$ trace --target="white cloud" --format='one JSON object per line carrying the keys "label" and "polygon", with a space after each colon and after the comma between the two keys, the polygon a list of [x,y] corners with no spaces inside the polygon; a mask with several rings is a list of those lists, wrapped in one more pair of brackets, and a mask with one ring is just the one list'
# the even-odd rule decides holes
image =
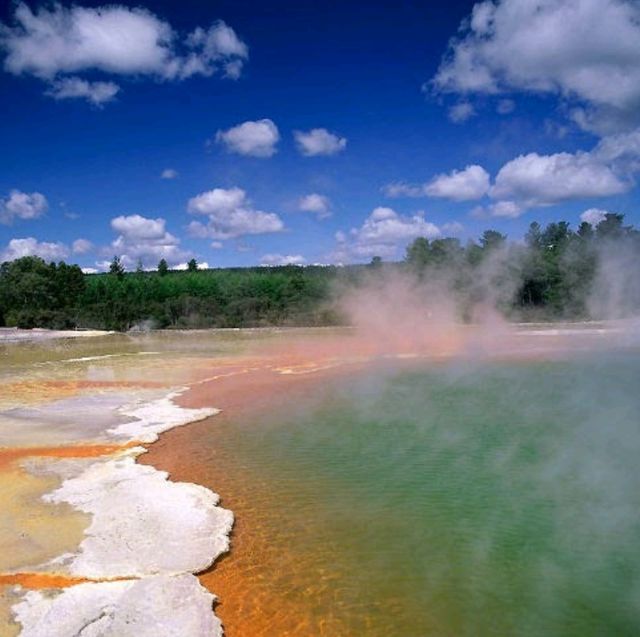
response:
{"label": "white cloud", "polygon": [[271,157],[276,151],[276,145],[280,138],[278,130],[273,121],[268,118],[256,121],[248,121],[224,131],[218,131],[215,138],[218,143],[223,143],[229,152],[256,157]]}
{"label": "white cloud", "polygon": [[[95,274],[99,272],[100,271],[96,268],[90,267],[82,267],[82,272],[85,274]],[[107,269],[109,268],[104,268]]]}
{"label": "white cloud", "polygon": [[617,172],[627,175],[640,171],[640,127],[629,132],[612,135],[602,138],[596,147],[592,152],[592,155],[599,160],[610,164],[615,168]]}
{"label": "white cloud", "polygon": [[480,206],[475,208],[471,211],[471,215],[477,218],[495,217],[512,218],[516,218],[522,215],[526,210],[525,208],[516,202],[508,200],[504,200],[495,202],[486,206]]}
{"label": "white cloud", "polygon": [[316,214],[319,219],[324,219],[331,216],[331,203],[328,197],[316,193],[312,193],[301,197],[298,203],[299,210],[306,212],[311,212]]}
{"label": "white cloud", "polygon": [[222,249],[224,246],[224,244],[220,241],[214,241],[209,245],[214,249]]}
{"label": "white cloud", "polygon": [[441,229],[442,233],[450,235],[458,235],[464,231],[464,226],[460,223],[456,221],[448,222],[442,225]]}
{"label": "white cloud", "polygon": [[335,236],[338,246],[332,257],[333,261],[343,262],[376,256],[388,258],[396,255],[399,246],[403,246],[416,237],[423,236],[431,239],[441,235],[440,229],[434,224],[424,219],[424,213],[419,212],[411,216],[402,215],[387,207],[378,207],[367,217],[360,228],[352,228],[348,234],[341,231],[337,232]]}
{"label": "white cloud", "polygon": [[116,231],[122,234],[128,239],[135,239],[152,240],[162,238],[165,234],[165,220],[161,218],[154,219],[146,218],[140,215],[121,216],[111,219],[111,227]]}
{"label": "white cloud", "polygon": [[160,174],[161,179],[167,180],[171,180],[176,179],[179,175],[179,174],[175,169],[169,168],[167,168],[162,171],[161,176]]}
{"label": "white cloud", "polygon": [[248,199],[244,190],[237,188],[228,189],[216,188],[198,195],[190,199],[188,203],[188,211],[193,214],[207,215],[209,222],[205,225],[199,222],[192,222],[189,226],[189,230],[192,235],[202,238],[207,237],[219,240],[223,240],[243,236],[279,232],[284,229],[284,224],[277,214],[258,210],[254,208],[252,202]]}
{"label": "white cloud", "polygon": [[470,165],[461,170],[454,170],[450,173],[437,175],[429,182],[417,185],[398,182],[389,184],[383,188],[383,192],[389,197],[399,197],[403,196],[414,197],[421,197],[425,196],[450,199],[454,201],[467,201],[482,198],[490,189],[490,177],[486,170],[478,165]]}
{"label": "white cloud", "polygon": [[443,174],[435,176],[425,187],[425,194],[431,197],[445,198],[457,201],[467,201],[481,198],[488,192],[490,184],[490,177],[486,170],[478,165],[470,165],[461,170],[454,170],[449,174]]}
{"label": "white cloud", "polygon": [[162,218],[151,219],[136,214],[127,216],[119,216],[111,220],[111,228],[117,232],[118,236],[103,253],[107,255],[115,254],[121,257],[123,264],[130,269],[136,266],[138,260],[142,260],[145,265],[154,265],[162,258],[166,259],[169,265],[174,265],[190,258],[193,254],[180,248],[180,240],[165,229],[166,221]]}
{"label": "white cloud", "polygon": [[584,0],[576,1],[540,0],[503,0],[494,2],[486,0],[474,6],[470,20],[463,22],[463,37],[454,39],[432,83],[437,91],[465,94],[474,93],[496,94],[513,89],[556,94],[563,98],[574,99],[600,111],[611,121],[614,114],[634,114],[637,121],[640,104],[640,4],[623,0]]}
{"label": "white cloud", "polygon": [[426,184],[417,185],[404,182],[393,182],[382,187],[382,191],[386,196],[394,198],[401,197],[421,197],[426,196],[425,189]]}
{"label": "white cloud", "polygon": [[475,115],[475,110],[472,104],[466,101],[460,102],[452,106],[448,110],[448,116],[451,121],[455,123],[463,123]]}
{"label": "white cloud", "polygon": [[488,211],[491,216],[497,217],[516,218],[522,215],[526,210],[516,202],[508,200],[503,200],[494,203],[488,206]]}
{"label": "white cloud", "polygon": [[336,135],[323,128],[315,128],[307,132],[299,131],[294,131],[294,137],[298,147],[299,152],[305,156],[330,155],[336,154],[344,150],[347,144],[347,139]]}
{"label": "white cloud", "polygon": [[80,238],[74,241],[72,245],[72,252],[75,254],[85,254],[91,251],[94,247],[92,242],[86,239]]}
{"label": "white cloud", "polygon": [[[174,265],[172,269],[182,271],[184,271],[188,269],[188,262],[185,262]],[[208,262],[197,262],[197,269],[204,270],[209,269],[209,266],[210,267]]]}
{"label": "white cloud", "polygon": [[301,255],[293,255],[271,254],[266,254],[260,259],[260,264],[264,266],[300,265],[306,264],[306,259]]}
{"label": "white cloud", "polygon": [[32,237],[18,239],[18,238],[11,239],[6,247],[0,254],[0,262],[9,261],[27,256],[38,256],[42,258],[46,261],[57,261],[67,258],[69,254],[68,248],[63,244],[59,242],[40,242]]}
{"label": "white cloud", "polygon": [[612,170],[591,153],[580,151],[574,154],[566,153],[558,153],[550,155],[540,155],[533,153],[519,156],[505,164],[498,173],[490,193],[493,198],[521,202],[526,206],[538,206],[549,205],[575,199],[605,196],[622,193],[629,189],[629,184],[621,180]]}
{"label": "white cloud", "polygon": [[7,224],[11,224],[15,219],[30,220],[39,218],[45,213],[48,207],[48,203],[44,195],[38,192],[28,193],[13,189],[10,193],[8,199],[0,200],[0,223]]}
{"label": "white cloud", "polygon": [[55,80],[46,94],[57,100],[66,99],[83,98],[97,106],[100,106],[108,102],[113,100],[120,89],[118,85],[112,82],[90,82],[77,77],[67,77],[59,80]]}
{"label": "white cloud", "polygon": [[101,104],[115,95],[116,85],[112,83],[79,84],[82,78],[72,77],[73,83],[65,83],[60,77],[91,71],[124,76],[149,76],[161,80],[181,80],[197,74],[209,76],[219,71],[229,78],[237,77],[248,54],[247,46],[237,36],[231,27],[220,21],[205,29],[198,27],[184,38],[180,38],[171,26],[146,9],[113,5],[91,8],[76,6],[67,7],[57,4],[33,12],[24,2],[16,6],[11,25],[0,24],[0,47],[6,54],[4,66],[7,71],[16,75],[29,74],[53,84],[52,95],[59,97],[83,97]]}
{"label": "white cloud", "polygon": [[580,220],[583,222],[588,222],[591,226],[596,227],[600,222],[604,220],[609,211],[596,208],[591,208],[587,210],[580,214]]}

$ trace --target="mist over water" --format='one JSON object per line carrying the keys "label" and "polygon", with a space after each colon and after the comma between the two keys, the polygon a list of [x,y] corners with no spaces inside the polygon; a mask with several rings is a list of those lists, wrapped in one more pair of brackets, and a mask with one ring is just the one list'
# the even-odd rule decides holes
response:
{"label": "mist over water", "polygon": [[339,634],[386,635],[533,635],[636,635],[640,629],[640,550],[637,539],[640,528],[640,474],[636,468],[640,444],[640,363],[636,349],[577,354],[559,361],[495,362],[463,360],[412,370],[389,369],[317,386],[317,394],[212,434],[210,444],[216,448],[216,462],[247,484],[268,485],[266,492],[257,486],[253,534],[264,534],[277,558],[270,562],[255,554],[248,563],[238,556],[238,577],[247,566],[274,599],[299,600],[298,613],[307,613],[309,634],[321,634],[322,621],[341,627]]}

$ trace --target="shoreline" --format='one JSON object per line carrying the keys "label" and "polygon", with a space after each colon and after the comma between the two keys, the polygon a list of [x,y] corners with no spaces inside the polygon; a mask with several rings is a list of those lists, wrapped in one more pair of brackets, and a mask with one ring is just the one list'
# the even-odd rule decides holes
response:
{"label": "shoreline", "polygon": [[[172,401],[186,390],[183,386],[156,400],[123,405],[118,410],[124,421],[103,432],[111,441],[111,445],[92,445],[82,440],[83,445],[3,449],[0,456],[6,466],[36,476],[56,479],[58,487],[39,498],[50,505],[65,505],[90,517],[82,539],[76,549],[34,566],[0,574],[0,585],[12,588],[10,610],[24,637],[71,637],[91,624],[112,630],[119,635],[222,635],[222,626],[213,611],[215,596],[201,586],[194,574],[207,569],[229,546],[228,538],[233,522],[233,513],[220,507],[218,495],[202,486],[170,480],[169,475],[137,460],[157,438],[162,431],[206,419],[218,413],[213,408],[189,409],[180,407]],[[180,613],[176,614],[170,599],[184,599]]]}
{"label": "shoreline", "polygon": [[[181,334],[229,334],[233,333],[252,334],[306,333],[341,332],[349,333],[359,329],[353,325],[346,324],[342,325],[283,325],[199,328],[169,328],[131,329],[127,331],[101,330],[89,328],[80,328],[69,330],[57,330],[46,328],[0,328],[0,344],[37,343],[60,339],[94,338],[113,335],[120,336],[126,335],[135,336],[150,334],[170,335]],[[579,327],[609,330],[619,330],[639,322],[640,316],[620,319],[557,319],[545,321],[512,321],[504,320],[504,325],[515,329],[538,328],[542,331],[563,328],[570,329]],[[479,328],[483,323],[461,323],[454,323],[458,328]]]}

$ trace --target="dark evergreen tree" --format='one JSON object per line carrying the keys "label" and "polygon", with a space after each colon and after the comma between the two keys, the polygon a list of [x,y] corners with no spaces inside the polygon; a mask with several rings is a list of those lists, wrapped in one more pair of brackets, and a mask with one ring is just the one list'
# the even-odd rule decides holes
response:
{"label": "dark evergreen tree", "polygon": [[125,268],[121,261],[120,257],[116,255],[113,258],[110,264],[109,271],[110,274],[115,275],[119,279],[123,279],[125,272]]}

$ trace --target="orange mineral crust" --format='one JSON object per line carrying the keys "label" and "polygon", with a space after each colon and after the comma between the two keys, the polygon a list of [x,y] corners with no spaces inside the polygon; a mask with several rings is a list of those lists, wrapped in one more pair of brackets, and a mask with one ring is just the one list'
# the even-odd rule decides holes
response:
{"label": "orange mineral crust", "polygon": [[76,578],[60,575],[48,573],[14,573],[4,574],[0,573],[0,586],[14,586],[18,585],[31,589],[53,589],[64,588],[91,581],[84,578]]}
{"label": "orange mineral crust", "polygon": [[[306,561],[314,562],[309,556],[293,553],[280,532],[282,524],[287,524],[286,513],[275,511],[269,485],[261,477],[238,465],[234,459],[216,451],[204,463],[198,442],[209,433],[215,441],[216,431],[250,416],[285,405],[307,392],[312,392],[319,379],[355,371],[362,363],[352,363],[332,366],[308,361],[303,367],[307,373],[293,374],[279,371],[302,363],[283,357],[263,367],[255,367],[243,374],[219,377],[215,380],[195,385],[178,401],[187,406],[214,405],[223,410],[220,414],[204,421],[166,432],[139,461],[170,472],[173,480],[194,482],[208,487],[222,495],[222,505],[234,512],[236,520],[232,534],[232,549],[200,577],[201,583],[218,596],[216,614],[222,619],[226,634],[233,637],[277,635],[288,636],[349,635],[348,631],[332,613],[335,596],[329,574],[319,573],[314,588],[307,588],[308,577],[301,578],[301,583],[283,578],[282,573],[301,572]],[[317,617],[318,600],[327,613]]]}
{"label": "orange mineral crust", "polygon": [[85,445],[60,446],[46,447],[18,447],[14,448],[0,447],[0,471],[12,463],[25,458],[32,457],[69,458],[88,458],[97,457],[114,454],[122,450],[138,446],[142,443],[134,441],[123,444]]}

